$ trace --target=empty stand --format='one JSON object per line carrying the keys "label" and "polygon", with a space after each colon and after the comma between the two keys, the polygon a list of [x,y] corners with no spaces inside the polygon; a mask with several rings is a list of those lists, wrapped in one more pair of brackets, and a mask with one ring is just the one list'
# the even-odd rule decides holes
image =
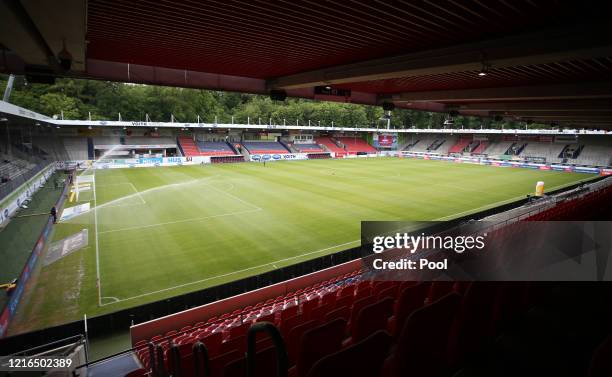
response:
{"label": "empty stand", "polygon": [[235,155],[237,154],[230,145],[226,142],[201,141],[197,141],[196,145],[201,155],[208,156],[224,156]]}
{"label": "empty stand", "polygon": [[310,377],[331,377],[340,376],[363,377],[377,376],[383,362],[391,346],[391,338],[386,332],[381,330],[374,333],[365,339],[337,352],[320,359],[312,368],[307,376]]}
{"label": "empty stand", "polygon": [[339,147],[332,138],[328,137],[319,137],[315,139],[316,143],[322,146],[330,152],[334,153],[338,156],[343,156],[347,153],[344,149]]}
{"label": "empty stand", "polygon": [[245,141],[241,144],[249,151],[250,154],[280,154],[289,153],[289,150],[285,146],[278,142],[270,141]]}
{"label": "empty stand", "polygon": [[475,148],[470,152],[477,154],[481,154],[485,152],[488,146],[488,142],[486,141],[480,141],[476,148]]}
{"label": "empty stand", "polygon": [[528,142],[525,146],[520,153],[516,153],[522,157],[539,157],[544,158],[546,162],[560,162],[563,160],[559,156],[565,145],[557,143],[545,142]]}
{"label": "empty stand", "polygon": [[451,153],[462,153],[469,146],[473,139],[469,138],[462,138],[450,148],[448,152]]}
{"label": "empty stand", "polygon": [[179,136],[178,139],[178,144],[184,156],[187,157],[200,156],[200,152],[197,147],[197,146],[194,141],[191,137]]}
{"label": "empty stand", "polygon": [[415,311],[409,316],[401,331],[398,341],[398,346],[385,363],[385,371],[384,376],[403,376],[412,374],[424,377],[430,376],[432,377],[439,376],[445,361],[444,356],[451,326],[455,318],[462,297],[456,293],[451,293]]}
{"label": "empty stand", "polygon": [[486,150],[487,155],[494,157],[496,156],[505,155],[506,153],[514,143],[512,142],[506,141],[502,141],[500,142],[491,142]]}
{"label": "empty stand", "polygon": [[299,152],[306,153],[320,152],[324,152],[324,150],[317,144],[311,143],[313,144],[295,144],[295,143],[291,145]]}
{"label": "empty stand", "polygon": [[375,153],[377,152],[376,148],[375,148],[359,137],[339,137],[335,139],[343,144],[346,152],[351,153]]}

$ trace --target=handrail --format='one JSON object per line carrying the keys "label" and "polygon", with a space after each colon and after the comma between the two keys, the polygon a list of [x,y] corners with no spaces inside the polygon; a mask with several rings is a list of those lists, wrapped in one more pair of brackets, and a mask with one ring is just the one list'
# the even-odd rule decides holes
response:
{"label": "handrail", "polygon": [[181,369],[181,358],[179,350],[179,348],[174,342],[171,346],[170,351],[173,361],[172,359],[173,370],[174,368],[172,375],[174,377],[180,377],[182,376]]}
{"label": "handrail", "polygon": [[197,341],[193,346],[192,350],[194,365],[194,377],[210,377],[210,362],[209,355],[206,345],[200,341]]}
{"label": "handrail", "polygon": [[156,373],[157,369],[155,365],[156,360],[155,355],[155,345],[151,342],[150,341],[147,345],[149,353],[149,363],[150,369],[152,372],[152,376],[156,376]]}
{"label": "handrail", "polygon": [[53,346],[55,346],[58,344],[66,342],[63,346],[68,346],[77,342],[78,341],[83,341],[84,337],[81,333],[80,335],[76,335],[48,343],[28,349],[17,352],[8,356],[26,356],[29,354],[35,354],[31,351],[36,351]]}
{"label": "handrail", "polygon": [[163,349],[161,345],[157,344],[155,348],[155,355],[156,361],[154,365],[157,367],[155,369],[157,374],[154,374],[155,377],[165,377],[168,375],[166,370],[165,367],[164,360]]}
{"label": "handrail", "polygon": [[259,332],[268,332],[277,351],[277,377],[288,377],[288,361],[287,350],[279,330],[270,322],[257,322],[249,328],[247,336],[248,337],[247,354],[247,377],[254,377],[256,374],[255,365],[256,359],[256,334]]}

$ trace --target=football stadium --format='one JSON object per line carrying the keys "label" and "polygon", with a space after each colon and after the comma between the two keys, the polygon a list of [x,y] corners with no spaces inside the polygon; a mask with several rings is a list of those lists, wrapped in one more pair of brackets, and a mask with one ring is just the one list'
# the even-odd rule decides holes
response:
{"label": "football stadium", "polygon": [[0,376],[236,377],[397,376],[456,377],[539,375],[600,377],[612,375],[612,257],[612,222],[612,38],[604,9],[598,5],[537,1],[496,2],[394,1],[206,1],[8,0],[0,2],[0,243]]}

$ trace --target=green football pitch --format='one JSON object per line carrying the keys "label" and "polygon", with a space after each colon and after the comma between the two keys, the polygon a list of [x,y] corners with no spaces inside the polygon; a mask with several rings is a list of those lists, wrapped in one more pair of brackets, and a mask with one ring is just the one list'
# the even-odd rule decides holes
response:
{"label": "green football pitch", "polygon": [[96,176],[91,190],[80,191],[78,202],[67,202],[66,207],[89,202],[92,210],[55,226],[52,241],[63,239],[84,229],[88,230],[88,246],[70,254],[45,267],[39,267],[10,330],[14,333],[80,319],[85,314],[93,316],[169,297],[238,279],[359,245],[361,220],[419,220],[450,219],[522,198],[533,192],[537,181],[544,181],[548,190],[592,178],[592,175],[513,168],[503,168],[411,159],[379,158],[370,159],[321,160],[261,163],[103,170],[85,172]]}

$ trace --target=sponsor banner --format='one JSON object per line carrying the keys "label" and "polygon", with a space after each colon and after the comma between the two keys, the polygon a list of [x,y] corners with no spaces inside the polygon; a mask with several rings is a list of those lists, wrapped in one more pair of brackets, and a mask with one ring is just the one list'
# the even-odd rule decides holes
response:
{"label": "sponsor banner", "polygon": [[90,204],[91,203],[87,202],[86,203],[64,209],[60,217],[60,221],[66,221],[76,216],[85,212],[88,212],[90,209]]}
{"label": "sponsor banner", "polygon": [[2,225],[10,220],[10,218],[24,203],[24,202],[40,189],[54,172],[55,170],[54,166],[51,166],[44,169],[44,170],[33,177],[10,194],[0,203],[0,225]]}
{"label": "sponsor banner", "polygon": [[378,156],[385,157],[394,157],[399,155],[401,153],[397,151],[380,151],[379,153],[378,151]]}
{"label": "sponsor banner", "polygon": [[464,157],[442,156],[436,154],[405,152],[401,152],[402,156],[407,157],[428,160],[438,160],[451,161],[457,163],[468,163],[501,167],[507,167],[524,168],[538,170],[547,170],[595,174],[608,175],[612,175],[612,169],[603,169],[591,167],[579,167],[564,165],[529,162],[506,161],[469,157]]}
{"label": "sponsor banner", "polygon": [[600,170],[601,169],[596,168],[584,167],[574,167],[573,170],[574,172],[583,173],[590,173],[599,174]]}
{"label": "sponsor banner", "polygon": [[44,258],[44,266],[46,266],[88,245],[88,229],[84,229],[79,232],[59,241],[53,243],[49,247]]}
{"label": "sponsor banner", "polygon": [[8,327],[9,322],[10,318],[10,315],[7,307],[6,306],[0,315],[0,338],[2,338],[5,334]]}
{"label": "sponsor banner", "polygon": [[289,153],[285,154],[250,154],[250,161],[258,162],[265,161],[275,161],[298,160],[303,160],[308,158],[306,153]]}
{"label": "sponsor banner", "polygon": [[603,175],[612,175],[612,169],[601,169],[600,174]]}
{"label": "sponsor banner", "polygon": [[153,157],[143,158],[121,159],[107,159],[94,161],[92,165],[96,169],[130,168],[139,167],[175,166],[184,165],[189,165],[206,164],[210,163],[210,156],[194,156],[192,157]]}

